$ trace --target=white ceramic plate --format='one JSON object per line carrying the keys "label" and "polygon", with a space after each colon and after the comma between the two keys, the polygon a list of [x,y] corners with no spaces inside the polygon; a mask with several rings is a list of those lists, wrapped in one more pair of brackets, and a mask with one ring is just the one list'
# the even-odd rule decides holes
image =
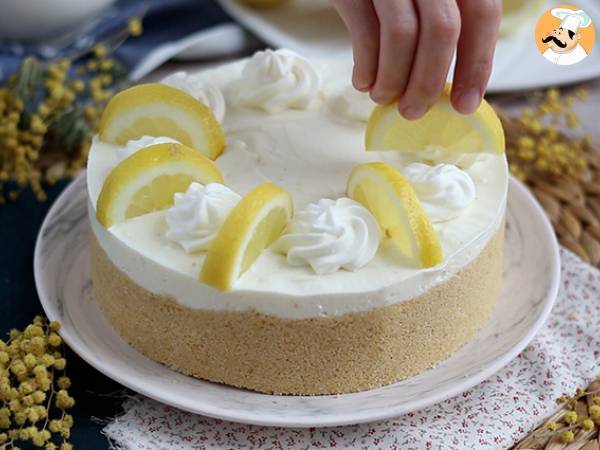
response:
{"label": "white ceramic plate", "polygon": [[491,319],[471,342],[438,366],[417,376],[383,388],[353,394],[311,397],[266,395],[202,381],[179,374],[143,356],[124,342],[111,327],[97,306],[91,288],[88,259],[89,228],[87,216],[85,178],[82,174],[65,190],[50,210],[39,232],[34,259],[35,281],[41,301],[48,317],[63,324],[61,333],[66,343],[86,361],[108,376],[137,392],[187,411],[228,420],[253,424],[304,427],[331,426],[366,422],[393,417],[427,406],[458,394],[484,380],[509,362],[521,352],[547,318],[558,291],[560,265],[557,245],[551,228],[543,212],[525,188],[513,179],[510,184],[505,253],[505,269],[502,295]]}
{"label": "white ceramic plate", "polygon": [[[237,21],[272,46],[289,48],[307,56],[319,58],[345,57],[350,58],[351,49],[345,28],[328,0],[291,0],[281,7],[269,9],[254,9],[243,5],[237,0],[219,0],[222,7]],[[559,66],[546,61],[537,50],[534,39],[534,35],[537,17],[533,17],[531,23],[524,25],[517,33],[498,42],[495,56],[493,72],[488,89],[490,93],[536,89],[545,87],[576,83],[600,76],[600,48],[595,48],[584,62],[570,66]],[[600,27],[600,3],[596,0],[581,0],[576,3],[590,15],[597,27]],[[554,0],[546,0],[540,9],[540,15],[544,11],[561,3]]]}

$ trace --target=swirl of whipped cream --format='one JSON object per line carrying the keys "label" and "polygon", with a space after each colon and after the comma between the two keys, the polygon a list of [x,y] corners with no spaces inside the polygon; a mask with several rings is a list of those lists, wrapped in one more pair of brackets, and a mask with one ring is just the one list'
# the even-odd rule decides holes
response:
{"label": "swirl of whipped cream", "polygon": [[222,123],[225,115],[226,104],[225,99],[220,89],[212,83],[208,82],[197,75],[191,75],[184,71],[180,71],[169,75],[160,82],[183,91],[189,94],[210,108],[218,122]]}
{"label": "swirl of whipped cream", "polygon": [[350,121],[367,122],[374,107],[374,104],[367,93],[360,92],[350,85],[346,85],[341,92],[331,98],[328,104],[330,110],[336,117],[340,117]]}
{"label": "swirl of whipped cream", "polygon": [[246,64],[243,69],[241,79],[233,85],[235,95],[239,103],[245,106],[262,109],[270,113],[276,113],[288,109],[305,109],[319,94],[321,81],[318,73],[310,62],[292,52],[285,50],[267,50],[255,53]]}
{"label": "swirl of whipped cream", "polygon": [[435,166],[419,163],[412,163],[402,169],[402,173],[412,185],[425,210],[433,222],[443,222],[456,217],[474,201],[476,193],[475,184],[469,175],[464,171],[453,165],[447,164],[440,164]]}
{"label": "swirl of whipped cream", "polygon": [[166,220],[168,227],[166,238],[177,243],[188,253],[207,250],[221,225],[229,213],[242,197],[220,183],[211,183],[204,185],[195,182],[190,184],[185,193],[176,193],[174,197],[174,205],[166,211]]}
{"label": "swirl of whipped cream", "polygon": [[442,148],[433,147],[417,152],[398,152],[400,159],[407,164],[417,161],[431,165],[448,164],[454,165],[462,169],[467,169],[471,167],[476,163],[484,160],[490,156],[484,153],[457,153],[449,152]]}
{"label": "swirl of whipped cream", "polygon": [[369,211],[357,202],[348,198],[341,198],[337,200],[321,199],[318,203],[309,204],[305,210],[301,211],[295,215],[291,232],[279,238],[275,246],[276,250],[286,254],[288,263],[294,266],[301,266],[310,265],[317,274],[327,274],[335,272],[341,268],[354,271],[366,265],[374,256],[379,246],[380,236],[378,223]]}
{"label": "swirl of whipped cream", "polygon": [[144,136],[138,139],[128,141],[126,145],[117,149],[116,154],[117,158],[119,162],[127,158],[138,151],[144,148],[154,145],[168,143],[178,143],[180,142],[169,137],[162,137]]}

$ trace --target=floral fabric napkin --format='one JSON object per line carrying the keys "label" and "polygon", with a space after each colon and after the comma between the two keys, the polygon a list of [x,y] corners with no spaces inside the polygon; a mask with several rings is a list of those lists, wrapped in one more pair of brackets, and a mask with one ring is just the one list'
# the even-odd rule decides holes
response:
{"label": "floral fabric napkin", "polygon": [[507,449],[557,409],[555,399],[564,393],[572,394],[577,387],[584,386],[600,373],[600,272],[582,261],[567,250],[561,249],[562,281],[558,299],[548,321],[528,347],[505,368],[469,391],[436,405],[390,420],[361,425],[327,428],[295,429],[245,425],[189,414],[144,397],[129,398],[123,405],[125,412],[106,426],[104,432],[116,449],[131,450],[285,449],[299,450],[332,448],[343,449]]}

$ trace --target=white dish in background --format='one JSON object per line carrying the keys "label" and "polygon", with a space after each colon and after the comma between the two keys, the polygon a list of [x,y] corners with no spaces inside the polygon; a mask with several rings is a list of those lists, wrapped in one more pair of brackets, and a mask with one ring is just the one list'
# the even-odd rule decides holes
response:
{"label": "white dish in background", "polygon": [[[268,9],[255,9],[244,5],[238,0],[219,0],[222,7],[236,20],[271,46],[288,48],[313,58],[351,57],[351,49],[345,28],[328,0],[291,0],[279,7]],[[514,34],[499,40],[495,54],[494,69],[488,89],[488,93],[528,90],[580,82],[600,76],[600,48],[595,48],[583,62],[572,66],[558,66],[547,61],[538,52],[534,38],[537,17],[532,17],[531,23],[524,25]],[[600,27],[600,3],[596,0],[580,0],[576,4],[588,13],[596,25]],[[546,0],[540,8],[540,13],[555,6],[560,2]]]}
{"label": "white dish in background", "polygon": [[70,32],[87,20],[94,19],[99,12],[112,4],[115,0],[4,0],[0,0],[0,39],[6,39],[24,41],[37,41],[48,38],[54,39],[58,35]]}
{"label": "white dish in background", "polygon": [[156,47],[142,58],[130,72],[129,77],[131,81],[138,81],[172,58],[184,61],[196,60],[225,59],[259,47],[259,42],[252,36],[238,25],[234,23],[225,23],[201,30],[174,42],[168,42]]}
{"label": "white dish in background", "polygon": [[62,323],[61,334],[67,344],[87,362],[108,376],[137,392],[167,404],[195,413],[232,421],[255,424],[300,427],[317,427],[361,423],[393,417],[422,408],[458,394],[483,381],[508,363],[524,349],[548,317],[558,290],[560,271],[558,248],[552,229],[542,210],[525,187],[513,179],[509,188],[502,295],[491,319],[471,342],[436,367],[419,375],[382,388],[351,394],[312,397],[267,395],[203,381],[182,375],[142,355],[124,342],[106,320],[95,302],[90,280],[88,247],[90,235],[86,204],[87,198],[85,176],[81,174],[61,195],[49,211],[39,233],[34,254],[34,271],[37,290],[47,316]]}
{"label": "white dish in background", "polygon": [[322,59],[344,57],[350,57],[351,50],[346,29],[329,0],[289,0],[280,6],[271,8],[252,8],[237,0],[219,0],[221,7],[237,21],[269,45],[275,47],[287,48],[311,58],[318,58]]}

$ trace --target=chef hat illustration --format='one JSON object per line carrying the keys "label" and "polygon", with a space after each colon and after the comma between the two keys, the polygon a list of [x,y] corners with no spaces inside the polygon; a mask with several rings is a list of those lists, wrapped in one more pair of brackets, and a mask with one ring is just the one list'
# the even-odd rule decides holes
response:
{"label": "chef hat illustration", "polygon": [[581,28],[585,28],[589,26],[592,22],[590,17],[583,10],[579,10],[575,11],[565,8],[554,8],[551,12],[552,15],[562,20],[560,27],[564,29],[569,30],[575,33]]}

